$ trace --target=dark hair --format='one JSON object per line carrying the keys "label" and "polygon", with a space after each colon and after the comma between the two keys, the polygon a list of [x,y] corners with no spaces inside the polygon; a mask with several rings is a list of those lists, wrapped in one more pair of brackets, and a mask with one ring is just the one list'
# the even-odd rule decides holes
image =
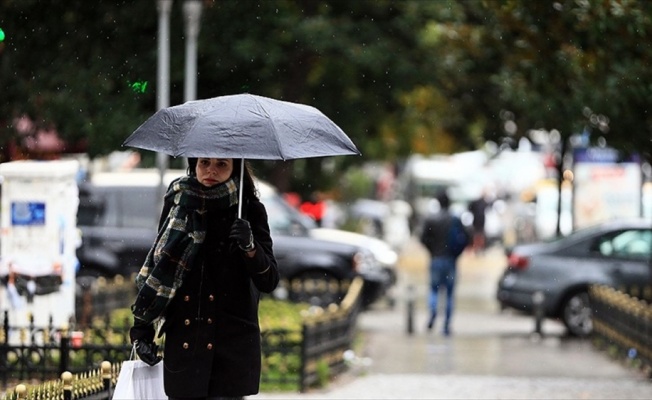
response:
{"label": "dark hair", "polygon": [[190,176],[196,176],[196,167],[198,160],[198,158],[188,158],[188,163],[187,174]]}
{"label": "dark hair", "polygon": [[[243,177],[244,183],[244,187],[243,198],[251,198],[258,199],[258,194],[254,182],[252,169],[248,161],[245,159],[244,164],[245,168]],[[242,164],[241,159],[233,159],[233,170],[231,176],[239,184],[241,166]],[[196,166],[199,158],[188,158],[188,167],[187,172],[189,176],[196,176]]]}

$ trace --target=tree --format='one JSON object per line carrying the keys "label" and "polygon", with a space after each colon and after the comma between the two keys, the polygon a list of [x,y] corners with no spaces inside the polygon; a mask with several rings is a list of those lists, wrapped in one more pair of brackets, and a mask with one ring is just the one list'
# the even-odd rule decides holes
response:
{"label": "tree", "polygon": [[[637,153],[651,163],[652,120],[648,109],[652,93],[652,73],[648,67],[652,58],[651,34],[652,30],[652,3],[627,0],[532,2],[505,1],[461,2],[462,12],[461,23],[453,27],[454,33],[448,42],[460,52],[461,59],[492,66],[483,76],[493,98],[493,105],[488,101],[474,101],[470,105],[477,107],[474,116],[479,112],[494,117],[486,118],[485,137],[489,139],[503,136],[526,137],[531,129],[556,130],[561,133],[561,154],[565,154],[572,135],[588,131],[594,143],[603,143],[630,154]],[[496,115],[507,116],[519,130],[504,132]],[[451,74],[457,79],[451,88],[461,88],[466,75],[462,74]],[[558,165],[559,177],[563,166],[560,159]]]}
{"label": "tree", "polygon": [[500,55],[501,67],[492,77],[492,84],[496,85],[501,105],[517,116],[520,135],[525,135],[529,129],[556,129],[560,131],[565,144],[569,137],[586,129],[594,133],[592,138],[604,137],[608,144],[621,150],[642,152],[646,160],[652,160],[649,143],[652,120],[647,110],[652,94],[652,88],[644,82],[651,82],[652,73],[647,67],[652,59],[652,47],[650,43],[652,28],[652,3],[624,0],[602,1],[560,1],[556,2],[486,1],[481,4],[487,13],[481,32],[483,45],[497,50]]}
{"label": "tree", "polygon": [[0,55],[0,87],[5,101],[0,104],[0,119],[3,138],[14,136],[13,120],[22,115],[28,116],[39,126],[53,125],[70,146],[85,141],[90,155],[106,154],[109,149],[118,149],[125,133],[130,131],[154,109],[153,90],[135,90],[134,84],[141,83],[150,86],[155,77],[156,25],[155,5],[149,2],[84,2],[78,3],[29,0],[14,1],[2,0],[0,4],[0,24],[6,35]]}
{"label": "tree", "polygon": [[[588,128],[595,140],[604,137],[609,145],[628,151],[638,150],[649,160],[652,123],[647,108],[651,98],[650,73],[652,2],[625,0],[566,0],[539,2],[517,0],[367,1],[205,1],[202,15],[198,53],[198,98],[245,92],[311,104],[333,119],[357,144],[364,156],[304,160],[293,163],[260,163],[263,176],[273,176],[278,187],[299,186],[310,192],[309,182],[322,189],[337,185],[335,171],[365,160],[397,160],[414,152],[449,152],[480,147],[485,140],[502,141],[527,136],[530,129],[559,129],[566,144],[568,136]],[[0,47],[0,128],[3,140],[15,134],[14,119],[26,114],[40,126],[53,126],[69,144],[86,143],[91,157],[119,149],[123,140],[155,110],[157,17],[155,1],[47,2],[36,0],[0,0],[0,25],[6,36]],[[183,102],[184,40],[181,1],[176,0],[171,15],[171,105]],[[514,132],[504,129],[508,121]]]}
{"label": "tree", "polygon": [[[211,73],[200,73],[200,97],[209,97],[216,94],[249,91],[259,94],[314,105],[330,117],[351,136],[367,160],[395,156],[397,152],[387,152],[386,140],[383,136],[383,124],[401,109],[400,93],[429,78],[415,32],[427,24],[443,3],[415,2],[374,1],[352,2],[276,1],[272,2],[215,2],[205,10],[200,41],[200,70]],[[277,175],[292,176],[296,186],[305,188],[305,194],[313,190],[309,183],[330,187],[336,184],[336,175],[324,170],[324,163],[359,163],[354,156],[334,160],[315,159],[296,161],[297,167],[275,163]],[[284,177],[273,182],[283,189]],[[402,131],[391,136],[401,138]]]}
{"label": "tree", "polygon": [[[249,91],[257,94],[314,105],[339,124],[361,149],[366,159],[393,156],[398,152],[386,152],[387,143],[393,142],[382,127],[400,113],[402,93],[410,91],[413,85],[429,81],[417,34],[445,6],[446,2],[344,1],[321,2],[280,0],[276,1],[204,2],[199,40],[198,79],[198,98]],[[123,139],[154,110],[156,50],[156,15],[154,2],[50,3],[34,0],[21,1],[0,0],[0,24],[7,33],[6,45],[2,55],[2,75],[0,83],[8,103],[0,105],[4,133],[12,133],[12,118],[25,113],[41,124],[54,124],[62,137],[71,142],[86,139],[92,156],[118,149]],[[183,27],[181,2],[175,1],[171,21],[171,105],[178,104],[183,101]],[[287,168],[286,175],[305,171],[304,178],[320,185],[329,185],[327,178],[335,175],[323,172],[325,159],[300,161],[301,168]],[[334,160],[341,164],[359,162],[361,158],[350,157]],[[146,91],[134,91],[134,83],[141,89],[144,82],[148,83]],[[390,136],[401,139],[399,132]]]}

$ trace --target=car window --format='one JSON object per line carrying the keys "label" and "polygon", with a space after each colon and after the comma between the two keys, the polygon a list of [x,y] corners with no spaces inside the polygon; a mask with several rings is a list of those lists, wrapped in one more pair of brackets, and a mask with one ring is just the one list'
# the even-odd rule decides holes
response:
{"label": "car window", "polygon": [[601,255],[611,257],[621,257],[635,259],[641,259],[645,260],[649,259],[652,251],[652,230],[626,230],[613,235],[605,236],[600,239],[598,243],[599,251]]}
{"label": "car window", "polygon": [[266,195],[261,197],[261,201],[265,205],[268,216],[268,220],[271,232],[281,234],[294,236],[299,235],[305,235],[307,230],[310,229],[308,221],[296,210],[281,197],[276,194]]}
{"label": "car window", "polygon": [[77,224],[80,226],[94,226],[100,224],[102,216],[104,212],[104,204],[103,200],[88,189],[85,188],[79,192],[79,202],[77,214]]}
{"label": "car window", "polygon": [[157,226],[160,212],[157,199],[157,192],[155,187],[126,187],[114,192],[115,198],[116,226],[132,228],[151,228]]}
{"label": "car window", "polygon": [[156,197],[157,193],[156,188],[148,187],[103,187],[90,189],[80,200],[77,218],[79,226],[97,226],[139,228],[151,228],[157,226],[160,211]]}

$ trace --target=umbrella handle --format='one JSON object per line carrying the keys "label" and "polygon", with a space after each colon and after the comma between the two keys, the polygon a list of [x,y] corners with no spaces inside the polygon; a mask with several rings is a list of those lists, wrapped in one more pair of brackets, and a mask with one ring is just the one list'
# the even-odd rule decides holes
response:
{"label": "umbrella handle", "polygon": [[244,158],[241,159],[240,181],[239,191],[238,212],[238,218],[241,218],[242,212],[243,187],[244,181],[243,183],[244,175],[244,170],[245,166],[244,162]]}

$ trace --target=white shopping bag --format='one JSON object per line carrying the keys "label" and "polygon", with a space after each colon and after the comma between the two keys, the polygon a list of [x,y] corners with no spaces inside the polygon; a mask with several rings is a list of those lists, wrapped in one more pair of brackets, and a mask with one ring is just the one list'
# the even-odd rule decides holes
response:
{"label": "white shopping bag", "polygon": [[168,399],[164,391],[163,371],[163,360],[152,367],[140,360],[129,360],[123,362],[113,395],[113,400],[133,400],[140,399],[163,400]]}

